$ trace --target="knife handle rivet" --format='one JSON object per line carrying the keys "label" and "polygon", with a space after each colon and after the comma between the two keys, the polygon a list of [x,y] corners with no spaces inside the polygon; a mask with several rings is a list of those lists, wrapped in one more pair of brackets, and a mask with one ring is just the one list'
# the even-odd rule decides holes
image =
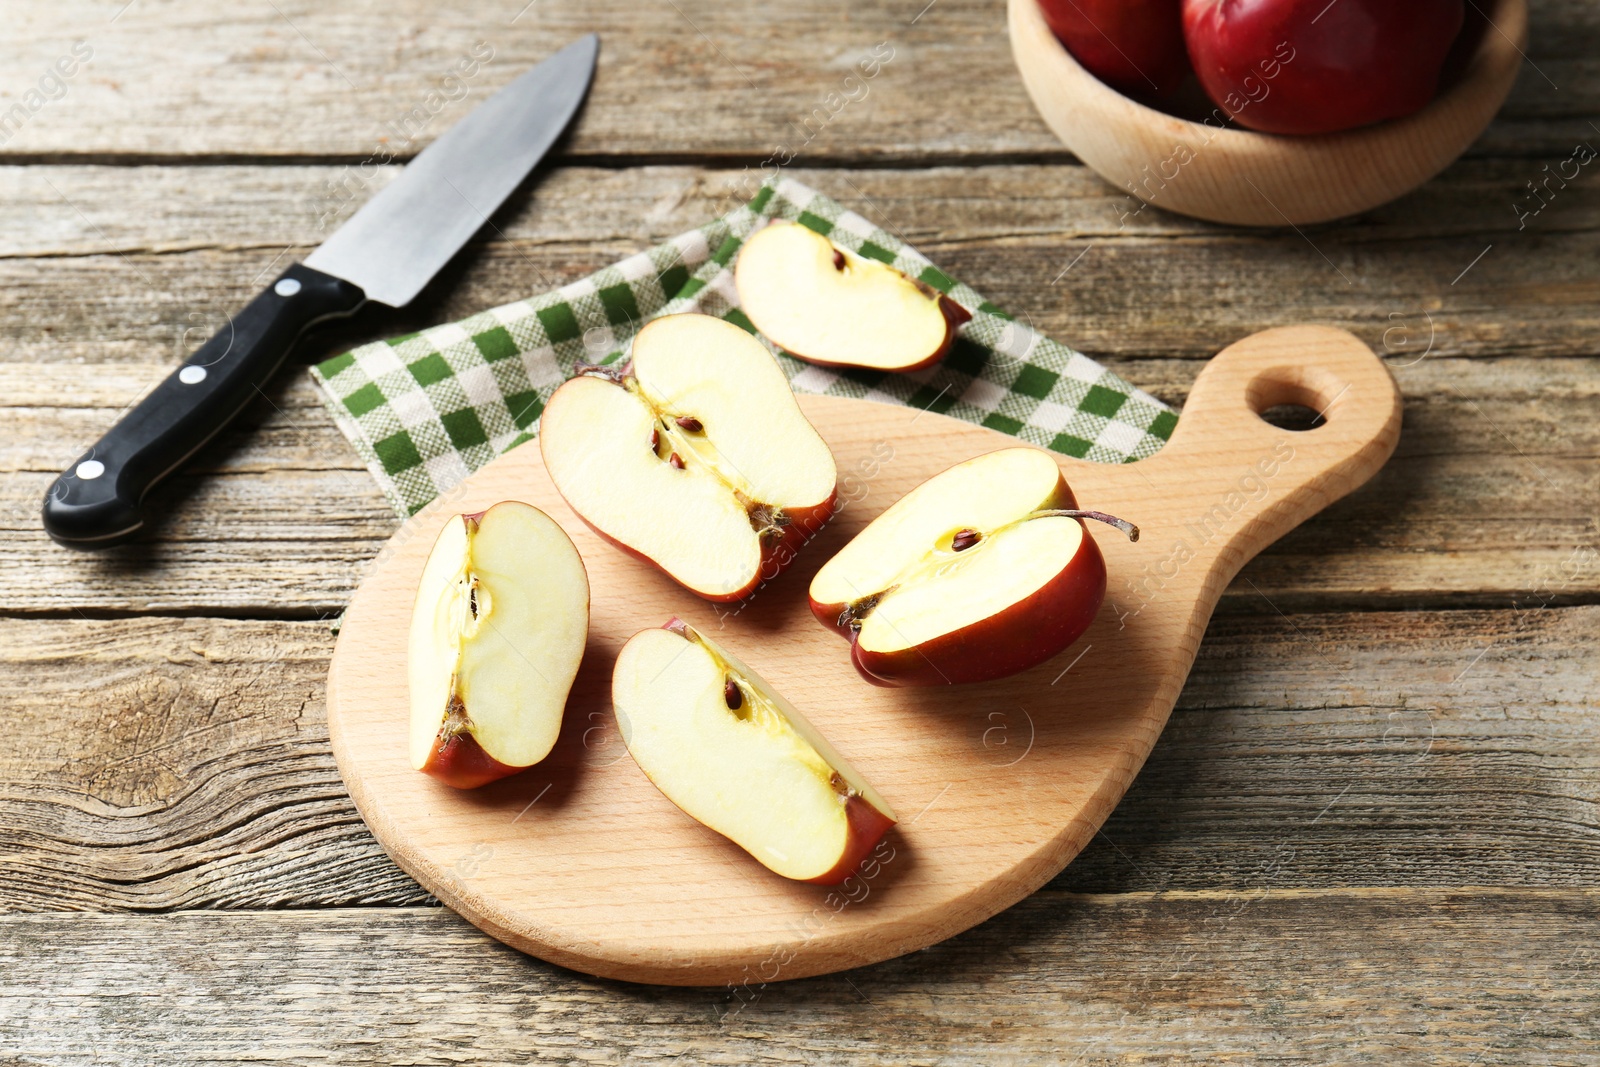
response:
{"label": "knife handle rivet", "polygon": [[86,480],[93,480],[103,475],[105,468],[103,462],[96,460],[84,460],[77,465],[74,472],[79,479]]}
{"label": "knife handle rivet", "polygon": [[206,368],[199,366],[191,365],[183,367],[179,372],[178,377],[181,383],[187,385],[193,385],[204,381],[207,376]]}
{"label": "knife handle rivet", "polygon": [[301,282],[293,278],[280,278],[274,286],[274,292],[281,297],[290,297],[299,293],[302,287]]}

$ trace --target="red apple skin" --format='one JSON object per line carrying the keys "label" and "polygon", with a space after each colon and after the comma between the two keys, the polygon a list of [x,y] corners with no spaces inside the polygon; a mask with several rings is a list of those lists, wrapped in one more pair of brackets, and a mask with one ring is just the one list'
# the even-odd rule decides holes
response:
{"label": "red apple skin", "polygon": [[1465,0],[1266,0],[1182,0],[1183,30],[1192,67],[1207,95],[1241,124],[1264,133],[1320,135],[1414,114],[1435,96],[1447,54],[1463,25]]}
{"label": "red apple skin", "polygon": [[[815,618],[851,641],[851,662],[868,682],[885,687],[946,685],[988,681],[1021,672],[1052,658],[1074,642],[1092,623],[1104,599],[1108,579],[1103,556],[1086,527],[1079,550],[1061,572],[1029,596],[992,616],[918,646],[892,653],[867,652],[860,648],[855,630],[840,620],[848,605],[808,602]],[[1079,506],[1064,478],[1060,478],[1054,491],[1038,505],[1038,510],[1076,510]]]}
{"label": "red apple skin", "polygon": [[1085,69],[1111,87],[1130,95],[1167,97],[1183,83],[1189,69],[1180,12],[1180,0],[1039,0],[1041,12],[1053,33]]}
{"label": "red apple skin", "polygon": [[846,815],[849,829],[844,849],[838,862],[829,871],[805,881],[820,885],[836,885],[842,883],[852,875],[889,829],[895,825],[895,821],[874,807],[861,796],[850,796],[846,802]]}
{"label": "red apple skin", "polygon": [[457,789],[472,789],[520,772],[527,768],[508,766],[489,756],[470,732],[457,732],[447,740],[437,738],[422,771]]}
{"label": "red apple skin", "polygon": [[1025,671],[1055,656],[1081,636],[1097,615],[1106,591],[1106,568],[1100,551],[1086,531],[1082,546],[1067,567],[1032,595],[993,616],[919,646],[887,654],[864,651],[852,638],[852,661],[865,680],[884,687],[948,685],[988,681]]}

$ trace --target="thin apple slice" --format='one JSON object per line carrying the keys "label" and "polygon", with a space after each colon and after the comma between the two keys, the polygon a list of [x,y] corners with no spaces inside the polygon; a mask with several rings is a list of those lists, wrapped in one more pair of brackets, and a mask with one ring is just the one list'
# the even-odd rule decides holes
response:
{"label": "thin apple slice", "polygon": [[795,357],[815,364],[907,372],[926,367],[944,357],[970,313],[942,293],[888,265],[842,248],[804,225],[775,221],[748,238],[735,264],[735,282],[743,311],[762,334]]}
{"label": "thin apple slice", "polygon": [[451,516],[441,531],[420,579],[409,632],[410,752],[412,766],[458,788],[472,788],[516,772],[541,761],[556,744],[565,703],[584,652],[588,627],[589,593],[587,574],[575,547],[562,529],[540,510],[519,501],[505,501],[477,514]]}
{"label": "thin apple slice", "polygon": [[613,679],[613,700],[619,726],[631,755],[649,779],[686,814],[738,844],[771,870],[787,878],[834,885],[849,877],[897,818],[887,803],[790,703],[735,657],[676,618],[665,627],[642,631],[629,640],[618,657]]}
{"label": "thin apple slice", "polygon": [[1102,513],[1080,511],[1054,459],[1038,449],[1011,447],[951,467],[912,490],[875,519],[819,570],[808,592],[815,617],[851,639],[853,662],[866,679],[880,685],[936,685],[986,681],[1020,672],[1055,656],[1079,637],[1094,619],[1105,594],[1106,574],[1103,557],[1079,519],[1092,516],[1116,524],[1136,540],[1137,529]]}
{"label": "thin apple slice", "polygon": [[762,345],[739,327],[709,316],[685,313],[647,323],[634,340],[631,365],[622,372],[595,370],[568,381],[557,390],[543,414],[540,442],[545,464],[559,492],[585,522],[610,541],[657,566],[694,593],[714,601],[737,601],[780,572],[833,513],[837,474],[830,450],[803,415],[780,368]]}

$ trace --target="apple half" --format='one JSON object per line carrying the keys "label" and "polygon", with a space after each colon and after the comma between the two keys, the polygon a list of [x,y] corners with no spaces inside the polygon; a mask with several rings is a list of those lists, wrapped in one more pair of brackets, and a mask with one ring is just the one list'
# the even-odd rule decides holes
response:
{"label": "apple half", "polygon": [[584,652],[588,631],[589,593],[587,574],[577,551],[565,532],[542,511],[520,501],[503,501],[480,513],[452,516],[441,531],[425,565],[417,592],[409,631],[410,755],[412,766],[458,788],[473,788],[520,771],[542,760],[556,743],[566,700]]}
{"label": "apple half", "polygon": [[847,879],[897,819],[889,805],[790,703],[735,657],[676,618],[663,627],[641,631],[629,640],[618,657],[613,678],[613,704],[626,746],[639,767],[667,798],[692,818],[733,841],[770,869],[786,878],[831,885]]}
{"label": "apple half", "polygon": [[831,451],[801,411],[784,375],[769,351],[740,327],[710,316],[683,313],[651,321],[635,337],[630,365],[620,371],[592,367],[562,385],[550,399],[542,418],[540,441],[546,468],[565,501],[602,537],[656,566],[694,593],[718,603],[739,600],[779,573],[834,512],[837,474]]}
{"label": "apple half", "polygon": [[1080,511],[1056,461],[1040,449],[1008,448],[958,464],[916,487],[878,516],[818,571],[808,590],[813,615],[851,640],[853,664],[868,681],[884,686],[924,686],[988,681],[1023,671],[1056,655],[1078,638],[1094,619],[1106,591],[1106,569],[1101,553],[1080,519],[1095,518],[1116,525],[1136,541],[1139,532],[1131,524],[1099,512]]}
{"label": "apple half", "polygon": [[971,314],[943,293],[891,266],[838,247],[826,237],[798,223],[773,222],[747,239],[735,264],[735,282],[742,309],[761,334],[795,357],[815,364],[902,372],[924,368],[943,358]]}

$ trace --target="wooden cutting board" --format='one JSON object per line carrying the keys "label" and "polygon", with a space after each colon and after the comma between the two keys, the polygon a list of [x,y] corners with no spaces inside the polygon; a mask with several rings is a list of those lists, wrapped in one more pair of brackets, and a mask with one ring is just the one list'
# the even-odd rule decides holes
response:
{"label": "wooden cutting board", "polygon": [[[597,538],[559,498],[533,444],[499,457],[406,524],[381,553],[346,615],[329,674],[328,710],[334,755],[363,818],[395,861],[440,899],[487,932],[520,950],[590,974],[643,982],[727,986],[737,999],[766,983],[856,967],[924,947],[977,924],[1040,888],[1083,848],[1121,797],[1165,725],[1221,591],[1244,563],[1284,533],[1367,480],[1393,452],[1400,431],[1401,399],[1386,366],[1349,333],[1298,326],[1257,334],[1218,354],[1198,377],[1172,441],[1153,459],[1119,466],[1060,459],[1081,506],[1117,513],[1143,528],[1138,544],[1091,522],[1109,567],[1108,597],[1094,625],[1077,644],[1037,669],[995,683],[934,689],[876,689],[850,667],[847,642],[811,619],[805,593],[813,572],[876,514],[926,478],[963,459],[1018,444],[1014,438],[936,414],[861,400],[800,396],[801,405],[836,453],[843,509],[788,571],[738,607],[710,605]],[[679,811],[648,782],[624,749],[609,703],[614,658],[630,635],[676,614],[723,643],[792,699],[894,806],[901,820],[859,875],[836,889],[786,881]],[[529,771],[473,792],[455,791],[408,767],[405,638],[420,568],[446,515],[479,510],[508,497],[540,506],[569,532],[586,562],[593,591],[589,642],[554,752]],[[1326,424],[1300,433],[1273,427],[1256,414],[1278,404],[1301,404],[1326,413]]]}

